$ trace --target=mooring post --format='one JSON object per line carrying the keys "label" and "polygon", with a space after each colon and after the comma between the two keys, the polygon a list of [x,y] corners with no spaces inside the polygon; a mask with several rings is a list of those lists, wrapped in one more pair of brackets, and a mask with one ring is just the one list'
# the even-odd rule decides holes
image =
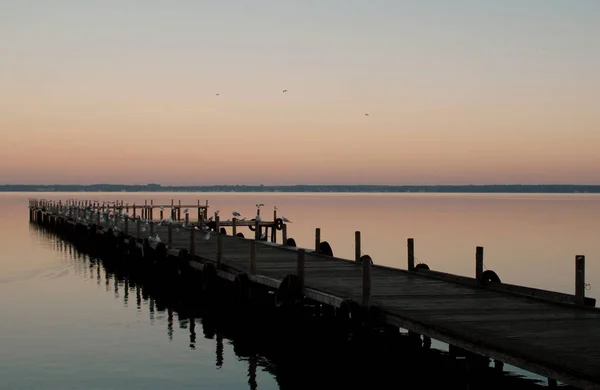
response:
{"label": "mooring post", "polygon": [[138,218],[136,221],[136,237],[137,239],[141,238],[141,218]]}
{"label": "mooring post", "polygon": [[284,223],[282,227],[282,244],[285,245],[286,245],[287,239],[287,224]]}
{"label": "mooring post", "polygon": [[164,217],[164,211],[162,207],[161,207],[159,211],[160,220],[163,221]]}
{"label": "mooring post", "polygon": [[484,261],[483,259],[484,255],[484,248],[480,246],[476,246],[476,280],[478,284],[482,284],[483,267]]}
{"label": "mooring post", "polygon": [[364,307],[369,308],[371,303],[371,258],[366,254],[362,259],[362,303]]}
{"label": "mooring post", "polygon": [[171,248],[173,247],[172,240],[173,236],[172,234],[173,232],[172,227],[172,223],[169,223],[168,226],[168,240],[167,244],[169,248]]}
{"label": "mooring post", "polygon": [[251,239],[250,244],[250,273],[254,275],[255,273],[256,275],[256,241]]}
{"label": "mooring post", "polygon": [[301,248],[299,248],[297,252],[298,257],[297,258],[297,275],[299,286],[300,291],[303,291],[304,287],[305,277],[305,249]]}
{"label": "mooring post", "polygon": [[260,238],[260,225],[258,220],[256,220],[255,223],[255,239],[257,242]]}
{"label": "mooring post", "polygon": [[408,257],[408,270],[410,271],[414,270],[415,266],[414,245],[414,240],[413,238],[409,238],[407,239]]}
{"label": "mooring post", "polygon": [[192,228],[190,230],[190,237],[189,250],[189,254],[190,256],[194,256],[195,254],[195,230],[196,229]]}
{"label": "mooring post", "polygon": [[217,235],[217,268],[220,268],[222,257],[222,235],[220,232],[220,218],[218,214],[215,214],[215,228]]}
{"label": "mooring post", "polygon": [[237,232],[237,228],[236,224],[237,218],[233,217],[232,222],[232,236],[236,236]]}
{"label": "mooring post", "polygon": [[132,207],[132,216],[135,220],[136,214],[136,204],[134,203]]}
{"label": "mooring post", "polygon": [[361,253],[361,235],[360,231],[355,231],[355,261],[358,262],[360,261]]}
{"label": "mooring post", "polygon": [[149,219],[152,220],[153,220],[153,210],[154,208],[153,203],[153,199],[151,199],[150,202],[150,214]]}
{"label": "mooring post", "polygon": [[575,259],[576,273],[575,279],[575,283],[576,287],[575,286],[576,305],[584,305],[585,297],[585,255],[577,255]]}
{"label": "mooring post", "polygon": [[181,221],[181,200],[178,200],[178,206],[177,210],[178,216],[178,220]]}
{"label": "mooring post", "polygon": [[189,212],[186,212],[185,215],[185,226],[188,226],[189,222]]}
{"label": "mooring post", "polygon": [[148,219],[148,204],[147,200],[144,200],[144,207],[142,211],[142,218],[146,220]]}
{"label": "mooring post", "polygon": [[277,234],[276,224],[277,216],[277,211],[276,207],[274,207],[273,214],[273,224],[271,237],[271,241],[276,244],[277,238],[276,239]]}
{"label": "mooring post", "polygon": [[320,241],[321,243],[320,232],[321,234],[320,228],[316,228],[315,231],[315,251],[317,252],[319,251]]}

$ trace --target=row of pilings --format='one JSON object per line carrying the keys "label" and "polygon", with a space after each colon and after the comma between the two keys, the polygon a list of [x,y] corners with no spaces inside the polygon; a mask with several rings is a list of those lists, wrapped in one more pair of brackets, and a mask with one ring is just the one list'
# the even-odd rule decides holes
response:
{"label": "row of pilings", "polygon": [[276,305],[276,290],[237,277],[234,282],[219,278],[212,267],[206,267],[203,272],[192,267],[186,251],[182,250],[175,256],[168,253],[164,245],[151,245],[146,239],[139,245],[121,232],[115,236],[112,230],[105,232],[93,225],[82,224],[67,218],[32,209],[30,215],[31,222],[69,243],[77,250],[99,260],[106,270],[125,278],[132,283],[140,283],[157,299],[162,299],[167,307],[176,307],[181,318],[201,318],[205,337],[215,334],[215,330],[237,340],[241,356],[265,356],[274,362],[275,368],[270,366],[282,389],[303,388],[327,383],[351,388],[393,383],[407,387],[435,386],[441,388],[503,388],[509,384],[517,389],[538,387],[533,381],[507,376],[501,371],[488,367],[489,360],[469,354],[454,355],[431,349],[428,340],[410,332],[401,332],[397,328],[353,318],[348,311],[304,299]]}

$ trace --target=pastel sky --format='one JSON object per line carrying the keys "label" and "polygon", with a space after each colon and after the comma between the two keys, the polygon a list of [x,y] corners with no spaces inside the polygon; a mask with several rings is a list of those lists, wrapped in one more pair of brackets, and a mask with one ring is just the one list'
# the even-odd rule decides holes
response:
{"label": "pastel sky", "polygon": [[600,0],[527,0],[296,0],[144,0],[24,0],[0,2],[0,183],[79,183],[246,184],[379,184],[600,183]]}

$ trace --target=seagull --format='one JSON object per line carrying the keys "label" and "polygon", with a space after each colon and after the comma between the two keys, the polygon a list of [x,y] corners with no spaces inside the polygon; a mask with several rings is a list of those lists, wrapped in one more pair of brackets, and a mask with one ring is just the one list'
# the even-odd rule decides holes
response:
{"label": "seagull", "polygon": [[236,211],[235,211],[231,214],[235,217],[238,217],[242,215],[238,212]]}
{"label": "seagull", "polygon": [[281,216],[282,221],[288,223],[286,222],[292,223],[292,221],[288,220],[285,216]]}
{"label": "seagull", "polygon": [[256,204],[256,207],[259,208],[265,205],[261,203],[260,204]]}
{"label": "seagull", "polygon": [[216,96],[219,96],[219,93],[216,93]]}
{"label": "seagull", "polygon": [[370,114],[368,113],[363,114],[366,116],[370,116]]}
{"label": "seagull", "polygon": [[187,214],[189,214],[189,209],[184,209],[184,213]]}
{"label": "seagull", "polygon": [[285,89],[281,92],[286,93],[287,91],[287,89]]}
{"label": "seagull", "polygon": [[274,207],[274,210],[278,210],[279,208],[276,204]]}

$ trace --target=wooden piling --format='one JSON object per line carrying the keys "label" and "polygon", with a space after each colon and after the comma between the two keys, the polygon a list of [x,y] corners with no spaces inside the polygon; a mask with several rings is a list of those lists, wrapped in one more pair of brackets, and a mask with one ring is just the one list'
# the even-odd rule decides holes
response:
{"label": "wooden piling", "polygon": [[361,235],[360,231],[355,231],[355,261],[358,262],[360,261],[361,253]]}
{"label": "wooden piling", "polygon": [[258,220],[256,220],[255,223],[255,239],[257,242],[260,238],[260,225]]}
{"label": "wooden piling", "polygon": [[297,275],[300,291],[303,291],[304,287],[305,277],[305,249],[301,248],[297,250]]}
{"label": "wooden piling", "polygon": [[284,223],[282,227],[282,244],[285,245],[286,245],[287,239],[287,224]]}
{"label": "wooden piling", "polygon": [[371,304],[371,258],[367,255],[362,258],[362,305],[367,308],[369,308]]}
{"label": "wooden piling", "polygon": [[320,244],[321,240],[321,233],[320,228],[316,228],[315,231],[315,251],[318,251],[319,249]]}
{"label": "wooden piling", "polygon": [[414,240],[413,238],[409,238],[407,239],[408,257],[408,270],[410,271],[414,270],[415,266],[414,244]]}
{"label": "wooden piling", "polygon": [[476,265],[475,274],[478,284],[482,284],[483,267],[484,261],[483,259],[484,255],[484,248],[480,246],[476,246]]}
{"label": "wooden piling", "polygon": [[233,217],[232,222],[232,235],[235,236],[236,236],[237,232],[237,228],[236,224],[237,218]]}
{"label": "wooden piling", "polygon": [[585,255],[577,255],[575,259],[576,272],[575,279],[575,289],[576,305],[584,305],[585,297]]}
{"label": "wooden piling", "polygon": [[219,268],[221,264],[222,258],[222,235],[220,232],[220,218],[218,214],[215,214],[215,228],[217,235],[217,251],[216,256],[217,268]]}

